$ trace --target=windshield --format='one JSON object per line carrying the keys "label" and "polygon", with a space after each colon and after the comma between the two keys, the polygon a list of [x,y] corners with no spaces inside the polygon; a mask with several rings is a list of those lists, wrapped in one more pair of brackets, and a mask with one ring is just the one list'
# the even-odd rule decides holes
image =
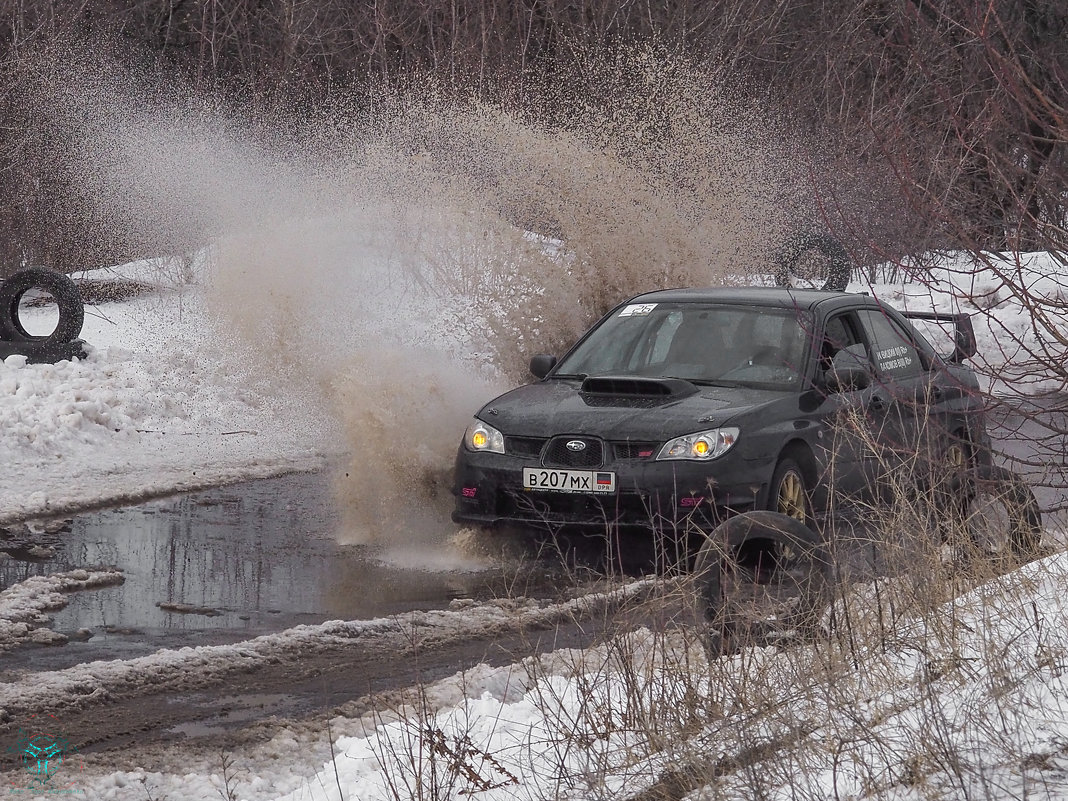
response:
{"label": "windshield", "polygon": [[661,303],[657,304],[632,304],[612,313],[558,365],[553,376],[624,375],[686,379],[694,383],[779,389],[794,388],[800,381],[805,353],[806,331],[811,329],[808,316],[798,310],[755,306],[732,306],[696,303]]}

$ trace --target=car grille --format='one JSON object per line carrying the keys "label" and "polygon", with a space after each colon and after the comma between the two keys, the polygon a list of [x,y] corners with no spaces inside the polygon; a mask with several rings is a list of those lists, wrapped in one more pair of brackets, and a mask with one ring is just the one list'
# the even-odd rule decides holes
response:
{"label": "car grille", "polygon": [[[585,468],[600,467],[603,463],[603,441],[593,438],[570,436],[558,436],[550,440],[544,452],[542,463],[548,467]],[[570,442],[583,442],[585,447],[579,450],[573,450],[567,447]]]}
{"label": "car grille", "polygon": [[629,459],[650,458],[656,455],[660,447],[660,442],[629,441],[616,441],[612,442],[612,449],[616,459]]}
{"label": "car grille", "polygon": [[506,453],[518,456],[529,457],[538,457],[546,441],[546,438],[529,437],[506,437],[505,449]]}

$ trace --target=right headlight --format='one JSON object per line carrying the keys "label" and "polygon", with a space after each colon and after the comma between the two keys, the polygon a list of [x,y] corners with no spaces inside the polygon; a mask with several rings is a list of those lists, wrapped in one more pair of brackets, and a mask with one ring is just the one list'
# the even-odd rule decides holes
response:
{"label": "right headlight", "polygon": [[503,433],[476,418],[469,426],[465,432],[464,443],[468,450],[477,451],[485,451],[505,454]]}
{"label": "right headlight", "polygon": [[714,459],[726,453],[735,443],[739,435],[739,429],[734,427],[725,427],[691,434],[676,438],[666,443],[657,456],[656,460],[695,460],[702,461]]}

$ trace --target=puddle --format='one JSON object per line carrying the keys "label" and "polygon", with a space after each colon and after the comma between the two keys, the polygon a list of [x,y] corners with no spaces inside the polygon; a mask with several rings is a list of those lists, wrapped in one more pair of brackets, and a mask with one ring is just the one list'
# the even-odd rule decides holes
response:
{"label": "puddle", "polygon": [[[32,576],[94,565],[114,565],[126,572],[123,586],[70,594],[68,607],[53,613],[53,630],[69,634],[88,628],[91,638],[58,648],[21,648],[0,658],[0,667],[52,668],[91,659],[129,657],[164,647],[231,642],[301,624],[334,619],[364,619],[419,609],[445,607],[452,599],[493,597],[502,585],[502,567],[461,555],[446,544],[406,548],[339,545],[334,535],[338,524],[326,474],[297,474],[199,492],[79,516],[59,535],[53,559],[29,562],[10,559],[0,562],[0,589]],[[453,531],[450,522],[442,521],[443,538]]]}
{"label": "puddle", "polygon": [[[223,729],[230,729],[260,719],[265,708],[275,709],[283,706],[291,700],[288,694],[268,693],[211,697],[210,704],[218,710],[210,721],[201,720],[188,722],[176,725],[168,729],[170,733],[193,737],[204,736]],[[177,696],[171,703],[178,705],[184,705],[192,703],[204,703],[205,696]]]}

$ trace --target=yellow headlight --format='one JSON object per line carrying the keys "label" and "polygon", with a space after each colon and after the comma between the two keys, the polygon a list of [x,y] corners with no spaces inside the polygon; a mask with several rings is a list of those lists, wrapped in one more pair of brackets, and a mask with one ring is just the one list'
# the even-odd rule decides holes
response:
{"label": "yellow headlight", "polygon": [[478,430],[473,433],[472,438],[472,443],[475,448],[484,448],[488,442],[488,436],[484,431]]}
{"label": "yellow headlight", "polygon": [[693,449],[694,454],[698,456],[704,456],[708,454],[710,449],[709,443],[703,439],[699,439],[694,442]]}

